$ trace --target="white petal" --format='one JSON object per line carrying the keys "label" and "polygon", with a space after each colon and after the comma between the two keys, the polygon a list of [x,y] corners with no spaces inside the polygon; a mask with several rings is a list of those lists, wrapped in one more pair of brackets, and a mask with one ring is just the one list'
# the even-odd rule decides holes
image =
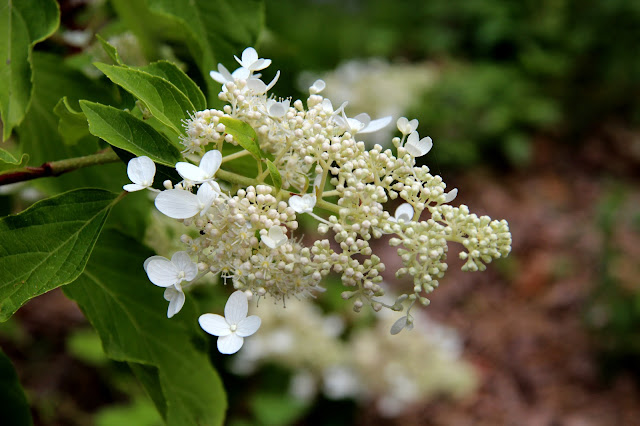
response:
{"label": "white petal", "polygon": [[210,71],[210,77],[219,83],[223,84],[223,85],[230,81],[234,81],[232,76],[223,64],[218,64],[218,72],[214,71]]}
{"label": "white petal", "polygon": [[162,287],[168,287],[178,283],[180,279],[178,275],[179,273],[175,265],[170,261],[164,258],[151,260],[147,265],[146,272],[151,282],[156,285]]}
{"label": "white petal", "polygon": [[134,183],[145,186],[149,186],[153,183],[153,179],[155,175],[156,169],[154,162],[148,157],[142,156],[140,157],[134,158],[129,161],[127,167],[127,174],[130,180]]}
{"label": "white petal", "polygon": [[202,217],[206,213],[211,206],[214,200],[218,197],[219,193],[207,182],[203,183],[197,191],[197,198],[199,202],[201,211],[200,214]]}
{"label": "white petal", "polygon": [[230,325],[237,324],[241,321],[247,317],[248,310],[248,306],[247,297],[244,292],[238,290],[233,293],[229,298],[225,306],[225,318]]}
{"label": "white petal", "polygon": [[155,259],[160,259],[169,260],[162,256],[155,255],[146,259],[143,265],[145,272],[147,271],[147,267],[150,261],[154,260]]}
{"label": "white petal", "polygon": [[217,314],[212,314],[208,313],[200,316],[198,321],[202,329],[209,334],[216,336],[226,336],[232,333],[229,325],[225,318]]}
{"label": "white petal", "polygon": [[410,121],[405,117],[400,117],[397,121],[397,126],[399,131],[405,135],[407,135],[413,132],[417,129],[418,125],[418,120],[414,119]]}
{"label": "white petal", "polygon": [[243,67],[248,68],[252,64],[258,60],[258,55],[256,50],[252,47],[248,47],[243,51],[242,56],[242,60],[240,61],[236,56],[236,59]]}
{"label": "white petal", "polygon": [[256,94],[260,94],[265,93],[268,89],[267,90],[267,86],[265,83],[258,79],[252,79],[254,78],[247,80],[247,86],[250,90]]}
{"label": "white petal", "polygon": [[303,197],[296,195],[291,196],[289,200],[289,204],[292,209],[298,213],[307,213],[312,212],[314,207],[316,203],[316,196],[311,194],[305,194]]}
{"label": "white petal", "polygon": [[325,89],[326,85],[326,84],[323,80],[319,79],[317,79],[309,89],[311,94],[316,94],[321,92]]}
{"label": "white petal", "polygon": [[262,241],[270,248],[274,249],[284,244],[287,240],[286,236],[280,227],[281,226],[274,225],[269,229],[268,236],[262,237]]}
{"label": "white petal", "polygon": [[223,354],[234,354],[242,347],[244,339],[235,333],[231,333],[230,335],[224,336],[218,338],[217,345],[219,352]]}
{"label": "white petal", "polygon": [[220,151],[216,150],[212,150],[205,153],[200,162],[199,168],[203,170],[206,174],[207,178],[213,177],[219,168],[221,164],[222,158]]}
{"label": "white petal", "polygon": [[184,179],[192,181],[197,183],[202,182],[210,178],[212,176],[208,176],[205,170],[200,167],[194,165],[190,163],[184,162],[177,162],[176,165],[176,170],[180,176]]}
{"label": "white petal", "polygon": [[261,320],[257,315],[252,315],[240,321],[237,325],[236,332],[238,336],[243,337],[247,337],[253,334],[258,330],[261,325]]}
{"label": "white petal", "polygon": [[366,125],[364,129],[360,130],[360,133],[371,133],[380,130],[390,124],[392,120],[392,116],[389,116],[374,120],[370,122]]}
{"label": "white petal", "polygon": [[247,68],[241,67],[237,69],[231,74],[233,80],[246,80],[250,77],[250,72]]}
{"label": "white petal", "polygon": [[419,140],[418,132],[412,132],[407,139],[407,144],[406,142],[405,148],[411,155],[415,157],[419,157],[424,155],[429,152],[433,145],[431,137],[426,137]]}
{"label": "white petal", "polygon": [[411,204],[407,203],[404,203],[398,207],[395,212],[395,217],[396,221],[403,220],[406,222],[408,222],[412,220],[414,215],[414,210]]}
{"label": "white petal", "polygon": [[407,316],[404,316],[400,318],[392,325],[390,332],[392,336],[397,334],[404,329],[407,325]]}
{"label": "white petal", "polygon": [[270,82],[265,91],[265,92],[269,90],[273,87],[274,87],[278,80],[280,75],[280,71],[278,70],[275,76],[271,82]]}
{"label": "white petal", "polygon": [[188,281],[192,280],[196,277],[197,273],[197,265],[192,261],[187,252],[183,251],[178,251],[172,256],[171,261],[176,267],[178,271],[185,273],[184,279]]}
{"label": "white petal", "polygon": [[249,68],[253,71],[256,71],[264,69],[271,65],[271,59],[267,59],[261,58],[251,64]]}
{"label": "white petal", "polygon": [[195,216],[200,210],[199,206],[200,204],[197,196],[189,191],[176,189],[171,189],[160,192],[155,200],[155,205],[158,210],[168,216],[177,219],[186,219]]}
{"label": "white petal", "polygon": [[147,186],[136,184],[127,184],[123,186],[123,189],[128,192],[133,192],[145,189],[149,186]]}
{"label": "white petal", "polygon": [[170,302],[168,307],[167,316],[169,318],[171,318],[181,310],[184,305],[185,301],[185,294],[181,291],[176,290],[175,288],[170,287],[165,290],[164,295],[165,300]]}
{"label": "white petal", "polygon": [[371,119],[369,115],[365,113],[361,113],[361,114],[356,115],[353,119],[363,124],[363,127],[366,127],[371,121]]}
{"label": "white petal", "polygon": [[456,197],[458,193],[458,189],[456,188],[454,188],[454,189],[448,192],[445,196],[445,203],[448,203],[454,200]]}

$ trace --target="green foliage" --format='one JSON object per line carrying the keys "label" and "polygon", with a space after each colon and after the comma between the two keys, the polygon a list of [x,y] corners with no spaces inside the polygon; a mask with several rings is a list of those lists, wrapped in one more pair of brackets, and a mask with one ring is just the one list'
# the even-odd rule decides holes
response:
{"label": "green foliage", "polygon": [[452,69],[442,76],[436,85],[424,93],[415,103],[408,116],[419,118],[421,128],[426,129],[437,141],[437,148],[434,152],[439,163],[448,166],[458,165],[464,167],[488,161],[495,163],[508,162],[515,165],[526,164],[530,158],[530,145],[526,138],[536,129],[547,127],[558,121],[560,114],[555,103],[540,94],[533,83],[515,69],[503,66],[477,64],[473,66],[463,66]]}
{"label": "green foliage", "polygon": [[[101,82],[89,79],[80,72],[71,68],[57,55],[33,52],[33,72],[34,88],[31,106],[23,121],[17,130],[18,138],[22,151],[29,154],[31,164],[38,165],[50,161],[72,158],[92,154],[104,147],[95,137],[88,135],[73,145],[66,144],[58,130],[60,118],[54,113],[55,107],[63,97],[67,97],[67,104],[76,111],[80,110],[78,99],[87,99],[103,103],[117,103],[119,98],[113,87],[109,88]],[[110,164],[94,168],[86,168],[52,179],[39,180],[35,183],[47,193],[54,194],[79,187],[79,183],[85,186],[103,188],[115,191],[121,189],[121,182],[127,180],[125,168],[121,165]]]}
{"label": "green foliage", "polygon": [[233,136],[235,141],[243,148],[251,153],[256,160],[260,160],[263,156],[258,143],[257,136],[254,129],[248,124],[240,120],[228,117],[221,117],[219,122],[225,125],[225,132]]}
{"label": "green foliage", "polygon": [[5,321],[21,306],[33,297],[75,280],[83,271],[115,199],[115,194],[102,190],[83,189],[67,193],[38,202],[20,214],[0,219],[0,268],[3,272],[0,278],[0,320]]}
{"label": "green foliage", "polygon": [[[262,50],[267,57],[277,57],[291,70],[325,71],[349,59],[376,56],[395,61],[429,61],[440,70],[442,78],[430,93],[418,96],[411,112],[420,112],[420,131],[433,136],[436,143],[433,155],[440,155],[445,162],[462,166],[495,160],[500,164],[505,160],[516,166],[526,163],[531,151],[531,134],[537,132],[555,132],[567,143],[577,140],[596,125],[611,117],[633,124],[640,124],[640,57],[637,53],[640,36],[640,3],[622,0],[559,0],[512,2],[497,0],[452,3],[446,0],[390,2],[385,0],[323,1],[306,1],[283,0],[268,3],[267,24],[271,31]],[[290,94],[294,84],[282,81],[277,88]],[[453,150],[460,161],[452,158]],[[442,129],[448,137],[442,140]],[[456,111],[452,103],[463,109]]]}
{"label": "green foliage", "polygon": [[31,52],[34,45],[52,35],[58,26],[59,12],[57,3],[53,0],[22,0],[9,3],[0,8],[0,25],[3,29],[0,33],[0,87],[0,114],[3,124],[3,130],[2,141],[7,140],[12,131],[22,120],[29,106],[32,90]]}
{"label": "green foliage", "polygon": [[195,108],[186,95],[170,82],[161,77],[156,76],[143,71],[121,66],[114,66],[97,63],[96,67],[102,71],[111,81],[123,88],[142,101],[154,117],[170,128],[178,135],[182,133],[182,122],[189,118],[189,113],[194,112]]}
{"label": "green foliage", "polygon": [[273,185],[275,188],[276,192],[280,191],[280,190],[282,186],[282,179],[280,174],[277,168],[270,159],[266,159],[266,161],[269,173],[272,180]]}
{"label": "green foliage", "polygon": [[1,148],[0,149],[0,172],[3,171],[21,167],[25,165],[29,158],[28,154],[23,154],[19,159],[14,156],[9,152]]}
{"label": "green foliage", "polygon": [[197,325],[197,310],[189,299],[180,314],[171,319],[166,318],[166,305],[161,295],[163,289],[150,286],[141,264],[153,253],[136,241],[117,232],[106,230],[102,235],[84,272],[73,284],[65,288],[65,293],[77,302],[91,323],[100,335],[105,351],[110,358],[130,363],[168,425],[222,424],[226,408],[225,395],[221,381],[209,362],[204,337]]}
{"label": "green foliage", "polygon": [[76,111],[69,104],[67,97],[63,97],[56,105],[53,111],[59,118],[58,130],[61,137],[66,144],[73,145],[83,138],[89,135],[89,131],[87,127],[87,120],[85,116],[82,112]]}
{"label": "green foliage", "polygon": [[113,146],[123,149],[137,156],[147,156],[157,163],[173,166],[181,158],[181,154],[175,146],[171,144],[170,140],[147,123],[122,110],[104,105],[87,101],[81,101],[80,104],[89,124],[89,131],[94,135],[104,140]]}
{"label": "green foliage", "polygon": [[12,364],[8,357],[0,350],[0,407],[2,411],[3,424],[15,426],[28,426],[33,424],[27,400],[24,393]]}

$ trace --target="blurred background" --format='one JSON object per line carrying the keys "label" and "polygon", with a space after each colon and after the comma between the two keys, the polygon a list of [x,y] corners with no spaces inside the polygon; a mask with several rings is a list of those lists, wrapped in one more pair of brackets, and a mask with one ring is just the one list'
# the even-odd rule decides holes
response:
{"label": "blurred background", "polygon": [[[640,418],[640,41],[640,2],[617,0],[468,1],[298,0],[266,1],[266,28],[257,46],[260,56],[274,60],[266,80],[278,69],[283,73],[273,92],[279,96],[306,99],[308,86],[318,77],[328,82],[325,94],[336,105],[349,100],[348,115],[366,112],[374,118],[388,115],[418,118],[420,135],[433,137],[434,147],[422,160],[450,186],[460,189],[455,203],[467,204],[473,212],[509,221],[513,237],[513,253],[481,273],[461,273],[455,245],[450,247],[450,269],[415,328],[393,337],[387,333],[395,318],[349,312],[336,282],[314,305],[292,302],[285,311],[264,303],[254,312],[263,317],[263,327],[234,358],[211,354],[230,394],[229,425],[498,425],[632,425]],[[9,322],[0,324],[0,345],[16,366],[38,425],[161,425],[152,404],[125,365],[109,361],[78,308],[57,290],[28,302]],[[92,35],[99,31],[115,45],[128,65],[148,62],[134,35],[119,27],[111,4],[103,1],[61,0],[62,22],[59,32],[36,49],[62,52],[81,69],[97,56]],[[163,254],[171,237],[180,232],[156,221],[150,245]],[[10,206],[27,206],[38,195],[27,186],[17,193],[0,195]],[[167,43],[164,55],[182,62],[186,71],[199,81],[181,47]],[[393,272],[395,251],[382,244],[376,249]],[[408,283],[385,277],[390,293],[400,292]],[[204,302],[221,297],[221,292],[196,288]],[[370,143],[388,144],[395,130],[373,136]]]}

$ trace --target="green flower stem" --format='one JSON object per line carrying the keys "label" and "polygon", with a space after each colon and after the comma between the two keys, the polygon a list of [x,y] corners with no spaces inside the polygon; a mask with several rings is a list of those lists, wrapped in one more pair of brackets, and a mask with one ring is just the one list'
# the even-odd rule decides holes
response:
{"label": "green flower stem", "polygon": [[26,167],[10,171],[0,175],[0,186],[8,184],[30,180],[43,177],[53,177],[82,168],[97,165],[117,162],[121,160],[112,149],[109,148],[91,155],[63,160],[47,162],[38,167]]}

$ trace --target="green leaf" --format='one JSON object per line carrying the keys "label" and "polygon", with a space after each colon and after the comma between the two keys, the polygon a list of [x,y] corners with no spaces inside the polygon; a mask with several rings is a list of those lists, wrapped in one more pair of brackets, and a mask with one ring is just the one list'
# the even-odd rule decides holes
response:
{"label": "green leaf", "polygon": [[154,254],[136,241],[114,231],[106,230],[101,237],[83,274],[72,284],[65,287],[65,293],[75,299],[100,336],[107,355],[116,360],[130,363],[168,425],[222,425],[226,406],[226,396],[219,377],[209,361],[204,336],[197,324],[198,313],[189,295],[183,310],[171,319],[166,318],[167,303],[163,298],[163,290],[149,282],[142,266],[145,259]]}
{"label": "green leaf", "polygon": [[[39,165],[46,162],[90,155],[105,147],[96,137],[89,135],[74,145],[65,144],[58,130],[60,118],[54,113],[54,109],[62,97],[67,97],[68,105],[79,112],[78,99],[86,99],[112,105],[118,101],[115,97],[117,90],[110,82],[107,87],[103,85],[107,81],[95,81],[89,79],[81,73],[68,67],[60,56],[33,51],[33,66],[34,88],[31,107],[17,131],[22,150],[30,155],[30,164]],[[88,167],[61,176],[34,180],[33,185],[48,193],[53,194],[77,188],[81,185],[87,187],[97,187],[120,192],[123,184],[128,183],[126,168],[123,164],[114,163],[93,167]]]}
{"label": "green leaf", "polygon": [[5,321],[21,306],[32,298],[76,279],[82,272],[100,233],[116,196],[111,192],[95,189],[83,189],[69,192],[38,202],[23,212],[0,219],[0,300],[0,321]]}
{"label": "green leaf", "polygon": [[59,117],[58,130],[65,144],[73,145],[90,134],[87,124],[87,120],[84,113],[76,111],[70,106],[67,97],[65,96],[58,102],[54,108],[54,113]]}
{"label": "green leaf", "polygon": [[187,76],[184,72],[173,63],[166,61],[158,61],[146,66],[135,68],[156,76],[160,77],[168,81],[177,87],[181,92],[187,96],[197,111],[203,110],[207,108],[206,98],[200,89],[192,79]]}
{"label": "green leaf", "polygon": [[273,162],[268,159],[266,159],[267,166],[274,186],[276,188],[276,192],[279,192],[282,186],[282,179],[280,174]]}
{"label": "green leaf", "polygon": [[124,65],[117,51],[117,49],[106,40],[98,34],[96,34],[96,37],[107,54],[112,60],[115,64],[120,65]]}
{"label": "green leaf", "polygon": [[179,90],[176,86],[163,78],[139,70],[118,66],[96,63],[95,66],[99,69],[112,81],[142,101],[156,118],[169,127],[177,134],[183,134],[183,121],[189,118],[189,113],[194,112],[196,109],[186,95]]}
{"label": "green leaf", "polygon": [[143,121],[136,118],[129,113],[113,107],[87,101],[81,101],[80,105],[89,123],[89,131],[94,135],[103,139],[110,144],[139,156],[147,156],[155,162],[173,167],[182,157],[180,153],[165,136]]}
{"label": "green leaf", "polygon": [[59,12],[57,3],[53,0],[19,0],[6,2],[0,8],[0,61],[0,116],[3,122],[3,141],[9,137],[13,129],[22,121],[30,103],[32,92],[32,85],[31,52],[34,45],[50,36],[58,28]]}
{"label": "green leaf", "polygon": [[243,148],[250,152],[252,156],[258,160],[262,159],[262,153],[257,141],[257,136],[254,129],[249,124],[237,119],[230,117],[221,117],[219,122],[225,125],[225,132],[233,136],[237,143]]}
{"label": "green leaf", "polygon": [[15,426],[28,426],[33,424],[28,403],[26,397],[18,379],[16,372],[9,358],[0,350],[0,408],[2,412],[2,419],[4,424]]}
{"label": "green leaf", "polygon": [[264,2],[260,0],[194,0],[186,1],[164,0],[148,0],[150,10],[157,13],[163,17],[173,19],[183,31],[174,35],[185,41],[208,86],[208,96],[210,100],[215,100],[220,89],[220,85],[209,77],[209,71],[217,69],[218,62],[223,62],[230,65],[234,63],[232,55],[240,55],[245,47],[254,46],[264,25]]}
{"label": "green leaf", "polygon": [[24,154],[18,159],[9,152],[1,148],[0,149],[0,172],[13,169],[19,168],[25,166],[29,158],[29,154]]}

